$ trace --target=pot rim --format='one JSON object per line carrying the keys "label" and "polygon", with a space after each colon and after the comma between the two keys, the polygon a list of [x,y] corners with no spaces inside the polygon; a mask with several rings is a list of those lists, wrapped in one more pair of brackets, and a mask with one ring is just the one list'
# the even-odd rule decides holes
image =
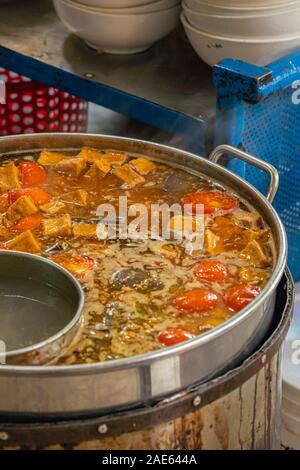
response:
{"label": "pot rim", "polygon": [[[90,364],[29,366],[0,365],[0,375],[8,375],[17,373],[23,376],[49,376],[74,375],[80,373],[82,375],[101,372],[105,373],[125,368],[127,369],[149,364],[161,359],[174,356],[195,349],[212,341],[233,329],[238,324],[246,320],[255,310],[259,308],[276,289],[285,269],[287,257],[287,239],[284,227],[276,211],[263,195],[251,184],[219,164],[192,153],[169,146],[138,139],[99,134],[77,133],[43,133],[39,134],[30,134],[4,137],[0,137],[0,159],[2,154],[1,146],[2,142],[21,141],[15,153],[22,152],[22,142],[27,140],[36,141],[47,139],[56,141],[67,139],[73,140],[80,139],[100,139],[109,143],[111,141],[123,143],[129,142],[147,146],[159,151],[177,153],[195,162],[202,161],[205,167],[200,169],[198,173],[206,173],[204,168],[216,169],[224,175],[222,182],[217,176],[215,181],[230,188],[230,180],[256,195],[273,220],[278,232],[278,249],[277,258],[273,273],[268,282],[260,294],[251,304],[217,327],[192,339],[178,345],[157,350],[149,353],[136,355],[126,358]],[[36,147],[36,151],[49,147]],[[225,183],[228,176],[229,184]],[[60,147],[67,149],[67,145]],[[7,154],[15,150],[3,153]]]}

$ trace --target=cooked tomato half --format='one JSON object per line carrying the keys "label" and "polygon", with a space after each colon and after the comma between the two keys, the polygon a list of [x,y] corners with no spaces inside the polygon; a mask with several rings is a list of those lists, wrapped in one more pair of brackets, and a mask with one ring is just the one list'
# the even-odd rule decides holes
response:
{"label": "cooked tomato half", "polygon": [[203,260],[197,264],[194,268],[194,274],[196,278],[202,281],[217,282],[222,282],[229,278],[229,273],[227,267],[222,263],[218,261],[208,260]]}
{"label": "cooked tomato half", "polygon": [[166,346],[171,346],[186,341],[195,337],[195,335],[190,333],[185,330],[180,328],[170,327],[165,330],[160,332],[157,337],[158,341],[162,344]]}
{"label": "cooked tomato half", "polygon": [[42,217],[38,214],[32,214],[20,219],[17,223],[10,228],[11,233],[12,232],[19,233],[24,232],[28,230],[33,230],[37,229],[40,225],[42,221]]}
{"label": "cooked tomato half", "polygon": [[34,186],[42,184],[46,181],[47,177],[47,173],[45,169],[40,165],[36,163],[32,162],[21,162],[19,166],[20,172],[20,176],[23,186]]}
{"label": "cooked tomato half", "polygon": [[259,287],[245,284],[237,285],[231,287],[226,291],[225,296],[225,302],[228,308],[236,312],[240,311],[245,307],[256,297],[260,294],[261,290]]}
{"label": "cooked tomato half", "polygon": [[96,268],[96,264],[95,260],[85,255],[80,255],[60,254],[62,255],[57,255],[52,258],[54,262],[56,262],[69,271],[79,280],[83,280],[84,276],[87,271],[91,271]]}
{"label": "cooked tomato half", "polygon": [[183,205],[192,205],[192,209],[191,213],[195,215],[203,213],[206,214],[213,214],[217,210],[227,211],[235,209],[238,205],[237,199],[227,193],[216,190],[211,190],[207,191],[201,191],[189,194],[185,196],[180,200]]}
{"label": "cooked tomato half", "polygon": [[25,195],[29,196],[33,201],[36,205],[42,205],[48,203],[51,199],[51,198],[50,194],[42,189],[38,188],[25,188],[23,189],[10,191],[8,194],[9,206],[22,196]]}
{"label": "cooked tomato half", "polygon": [[172,303],[172,306],[182,311],[189,312],[203,312],[207,310],[210,310],[216,307],[220,300],[219,295],[214,292],[210,290],[202,289],[194,289],[183,294],[175,298]]}

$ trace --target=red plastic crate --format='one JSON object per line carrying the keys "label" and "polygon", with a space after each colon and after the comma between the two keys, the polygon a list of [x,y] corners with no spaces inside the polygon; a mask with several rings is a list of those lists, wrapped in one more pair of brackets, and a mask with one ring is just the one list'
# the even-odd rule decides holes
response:
{"label": "red plastic crate", "polygon": [[85,132],[87,127],[88,103],[70,94],[29,79],[10,71],[0,68],[0,79],[6,83],[6,105],[0,105],[0,135],[20,134],[46,132]]}

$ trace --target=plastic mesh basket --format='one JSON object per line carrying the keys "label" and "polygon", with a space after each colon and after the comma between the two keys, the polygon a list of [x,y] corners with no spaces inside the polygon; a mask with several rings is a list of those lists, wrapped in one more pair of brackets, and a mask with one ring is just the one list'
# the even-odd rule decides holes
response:
{"label": "plastic mesh basket", "polygon": [[87,119],[88,105],[85,101],[53,87],[49,87],[7,70],[0,68],[0,80],[5,82],[6,86],[6,104],[0,105],[0,135],[46,132],[85,132],[87,128]]}
{"label": "plastic mesh basket", "polygon": [[[289,87],[268,98],[260,103],[246,105],[246,110],[244,122],[244,127],[241,137],[242,147],[251,154],[255,155],[272,164],[280,171],[280,182],[279,191],[274,201],[274,205],[284,224],[288,235],[289,247],[289,258],[288,263],[296,280],[300,280],[300,194],[299,190],[300,182],[300,105],[293,104],[292,99],[293,88]],[[246,166],[245,178],[265,194],[267,185],[265,174],[250,166]]]}

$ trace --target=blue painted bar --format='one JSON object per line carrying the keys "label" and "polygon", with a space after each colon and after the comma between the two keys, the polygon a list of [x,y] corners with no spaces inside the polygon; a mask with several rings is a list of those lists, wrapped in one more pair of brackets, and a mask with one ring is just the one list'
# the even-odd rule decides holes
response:
{"label": "blue painted bar", "polygon": [[57,68],[35,59],[10,50],[0,45],[0,65],[5,68],[9,69],[50,86],[53,86],[68,92],[88,101],[101,105],[105,107],[124,114],[134,119],[139,120],[153,126],[175,133],[186,134],[193,133],[198,136],[199,142],[199,150],[204,153],[204,146],[200,142],[204,142],[205,126],[205,122],[200,119],[196,119],[189,116],[161,106],[160,105],[123,92],[108,86],[73,74],[67,71]]}

